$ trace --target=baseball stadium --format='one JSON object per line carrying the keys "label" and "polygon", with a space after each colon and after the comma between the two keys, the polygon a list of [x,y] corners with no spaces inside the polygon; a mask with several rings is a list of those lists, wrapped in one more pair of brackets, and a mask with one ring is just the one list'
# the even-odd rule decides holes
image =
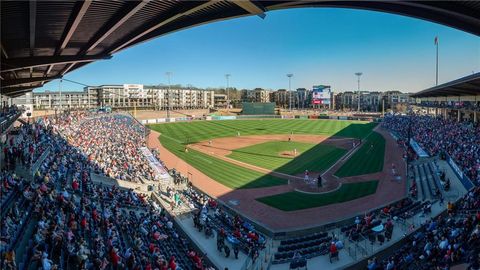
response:
{"label": "baseball stadium", "polygon": [[[336,93],[327,85],[314,85],[311,91],[300,87],[293,99],[291,88],[292,73],[287,74],[289,88],[270,93],[261,89],[245,90],[235,103],[229,81],[231,74],[226,74],[227,87],[217,90],[175,87],[170,83],[172,72],[167,72],[168,85],[154,86],[135,84],[111,85],[93,85],[81,83],[71,73],[90,63],[106,59],[135,45],[179,31],[187,32],[203,25],[226,20],[232,28],[240,17],[254,16],[263,19],[280,10],[309,7],[371,10],[429,21],[473,35],[478,46],[480,31],[480,4],[474,1],[439,2],[383,1],[160,1],[2,1],[0,128],[1,234],[0,269],[37,270],[99,269],[154,270],[216,270],[361,269],[375,270],[480,269],[480,72],[438,84],[438,36],[434,40],[436,51],[436,85],[411,93],[361,93],[360,88],[361,71],[356,73],[359,91]],[[64,81],[83,86],[83,91],[61,91]],[[59,91],[33,91],[52,82],[59,85]]]}

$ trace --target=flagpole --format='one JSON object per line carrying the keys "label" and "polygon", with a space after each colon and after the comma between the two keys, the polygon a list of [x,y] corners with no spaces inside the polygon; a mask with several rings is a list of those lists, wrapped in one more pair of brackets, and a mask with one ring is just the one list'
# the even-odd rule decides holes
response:
{"label": "flagpole", "polygon": [[436,37],[436,43],[435,41],[436,49],[436,85],[438,85],[438,37]]}

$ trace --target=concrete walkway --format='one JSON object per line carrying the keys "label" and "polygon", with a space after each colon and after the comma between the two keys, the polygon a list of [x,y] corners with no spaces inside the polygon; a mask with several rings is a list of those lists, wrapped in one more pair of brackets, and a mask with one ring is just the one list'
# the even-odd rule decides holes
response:
{"label": "concrete walkway", "polygon": [[[389,247],[405,237],[405,234],[411,233],[412,229],[411,224],[416,229],[429,220],[439,214],[446,209],[446,203],[440,206],[438,202],[432,205],[432,213],[428,215],[424,216],[420,213],[411,218],[404,224],[397,222],[394,223],[394,229],[391,241],[385,242],[382,246],[377,242],[371,245],[369,241],[365,240],[357,242],[351,242],[346,239],[343,233],[341,234],[337,234],[346,247],[339,252],[340,260],[330,263],[328,255],[320,256],[308,260],[308,264],[307,265],[308,269],[342,269],[363,259],[371,256]],[[272,265],[271,270],[289,270],[289,264],[282,264],[280,265]],[[339,230],[333,230],[329,232],[330,236],[333,232],[337,233]]]}
{"label": "concrete walkway", "polygon": [[[177,216],[175,219],[177,223],[182,229],[196,245],[202,249],[202,250],[212,262],[218,268],[222,270],[226,267],[230,270],[241,270],[247,259],[247,255],[243,252],[239,252],[239,258],[235,259],[233,251],[233,248],[230,244],[229,247],[231,252],[229,258],[225,258],[225,253],[221,253],[217,250],[216,243],[216,236],[208,239],[206,238],[204,233],[197,230],[193,225],[193,220],[191,214],[185,214],[181,216]],[[217,234],[214,232],[215,236]]]}

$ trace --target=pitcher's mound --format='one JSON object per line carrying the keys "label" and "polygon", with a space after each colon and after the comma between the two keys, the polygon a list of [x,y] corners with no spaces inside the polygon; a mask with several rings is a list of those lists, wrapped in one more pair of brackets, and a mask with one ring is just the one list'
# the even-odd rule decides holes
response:
{"label": "pitcher's mound", "polygon": [[282,157],[288,157],[293,158],[300,155],[301,153],[297,151],[296,153],[293,151],[283,151],[278,154]]}

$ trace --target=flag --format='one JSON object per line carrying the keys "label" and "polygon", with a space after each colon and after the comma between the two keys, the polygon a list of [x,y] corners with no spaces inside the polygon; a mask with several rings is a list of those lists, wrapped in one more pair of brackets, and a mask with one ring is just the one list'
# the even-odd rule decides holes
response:
{"label": "flag", "polygon": [[434,40],[434,44],[437,45],[438,45],[438,36],[436,36]]}

